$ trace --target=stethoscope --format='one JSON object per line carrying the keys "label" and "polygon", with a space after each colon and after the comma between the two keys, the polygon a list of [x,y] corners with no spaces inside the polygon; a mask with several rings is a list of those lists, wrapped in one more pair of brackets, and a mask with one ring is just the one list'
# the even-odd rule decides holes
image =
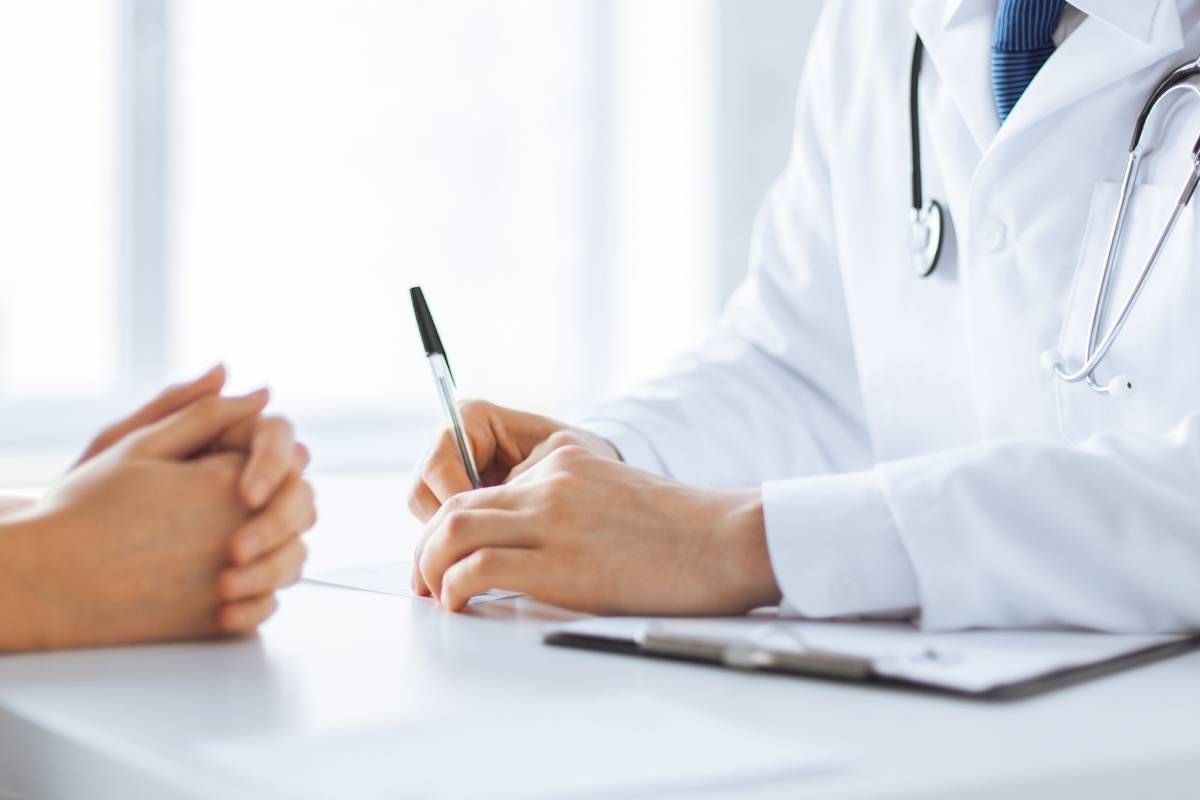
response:
{"label": "stethoscope", "polygon": [[[1089,388],[1102,395],[1124,396],[1133,393],[1134,385],[1130,376],[1120,374],[1103,384],[1096,380],[1095,371],[1110,350],[1123,327],[1184,208],[1188,205],[1200,180],[1200,137],[1192,148],[1192,167],[1174,208],[1111,326],[1101,336],[1101,322],[1135,183],[1143,158],[1154,149],[1154,143],[1143,142],[1143,133],[1160,100],[1173,92],[1188,90],[1200,96],[1200,59],[1171,71],[1155,88],[1141,109],[1133,131],[1116,213],[1105,249],[1104,265],[1091,313],[1088,338],[1081,365],[1071,368],[1059,350],[1046,350],[1041,357],[1042,365],[1067,384],[1084,381]],[[941,253],[944,230],[943,209],[936,200],[924,200],[922,194],[919,138],[918,81],[924,46],[918,34],[915,40],[910,75],[910,126],[912,149],[912,237],[910,247],[914,272],[923,278],[934,271]]]}
{"label": "stethoscope", "polygon": [[910,249],[912,267],[917,276],[923,278],[929,276],[936,267],[941,254],[944,237],[944,217],[942,205],[935,198],[925,201],[923,197],[919,126],[919,113],[918,96],[920,70],[923,58],[923,42],[917,34],[911,61],[909,105],[910,122],[912,207],[910,212],[911,232]]}

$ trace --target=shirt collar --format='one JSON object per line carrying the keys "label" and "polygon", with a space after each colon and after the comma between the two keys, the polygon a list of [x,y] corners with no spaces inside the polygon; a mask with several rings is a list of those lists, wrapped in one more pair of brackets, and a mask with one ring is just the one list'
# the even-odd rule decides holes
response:
{"label": "shirt collar", "polygon": [[[1163,0],[1070,0],[1070,4],[1088,16],[1097,18],[1128,35],[1147,43],[1151,37],[1153,21],[1158,7]],[[952,0],[947,5],[947,12],[944,22],[945,28],[951,28],[982,13],[995,16],[998,0]]]}

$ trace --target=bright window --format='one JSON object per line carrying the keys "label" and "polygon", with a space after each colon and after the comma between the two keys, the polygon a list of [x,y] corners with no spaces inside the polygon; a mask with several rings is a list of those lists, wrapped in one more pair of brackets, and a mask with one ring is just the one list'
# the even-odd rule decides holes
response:
{"label": "bright window", "polygon": [[118,211],[118,131],[120,108],[118,80],[118,3],[114,0],[81,3],[64,0],[0,3],[0,214],[0,386],[7,407],[35,408],[73,398],[94,398],[114,390],[121,379],[119,332]]}
{"label": "bright window", "polygon": [[[408,286],[424,285],[464,393],[565,416],[653,371],[703,333],[744,266],[745,239],[754,207],[787,151],[795,80],[818,3],[789,0],[226,0],[0,0],[0,380],[0,448],[60,448],[63,455],[42,459],[57,468],[100,423],[131,408],[152,390],[224,360],[239,387],[271,384],[278,409],[297,420],[321,458],[336,449],[338,463],[409,462],[439,415],[408,304]],[[29,469],[22,453],[19,477],[36,480],[54,472]]]}
{"label": "bright window", "polygon": [[173,22],[175,62],[172,140],[174,272],[171,294],[173,360],[183,371],[195,371],[220,357],[229,359],[240,378],[271,382],[284,409],[314,419],[432,413],[436,408],[408,302],[408,286],[423,284],[465,391],[555,407],[576,400],[589,380],[589,365],[577,356],[585,344],[590,272],[604,268],[595,246],[602,233],[594,188],[602,184],[602,81],[595,4],[587,2],[484,0],[448,3],[323,0],[207,0],[181,4]]}

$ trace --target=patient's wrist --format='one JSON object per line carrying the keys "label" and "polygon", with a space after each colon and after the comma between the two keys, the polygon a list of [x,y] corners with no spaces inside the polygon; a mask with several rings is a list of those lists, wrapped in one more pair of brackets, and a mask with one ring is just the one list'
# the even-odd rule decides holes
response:
{"label": "patient's wrist", "polygon": [[54,646],[52,615],[47,601],[53,594],[53,582],[42,567],[43,559],[39,557],[40,542],[44,540],[42,520],[31,515],[24,515],[0,521],[0,652],[43,649]]}

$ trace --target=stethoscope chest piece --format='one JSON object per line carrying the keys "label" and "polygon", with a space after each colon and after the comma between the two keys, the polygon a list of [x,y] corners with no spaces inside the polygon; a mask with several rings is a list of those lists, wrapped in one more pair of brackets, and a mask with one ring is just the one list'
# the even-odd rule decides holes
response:
{"label": "stethoscope chest piece", "polygon": [[927,277],[934,271],[940,257],[944,236],[944,223],[943,210],[938,201],[930,199],[919,208],[911,208],[911,240],[910,244],[912,268],[918,277]]}

